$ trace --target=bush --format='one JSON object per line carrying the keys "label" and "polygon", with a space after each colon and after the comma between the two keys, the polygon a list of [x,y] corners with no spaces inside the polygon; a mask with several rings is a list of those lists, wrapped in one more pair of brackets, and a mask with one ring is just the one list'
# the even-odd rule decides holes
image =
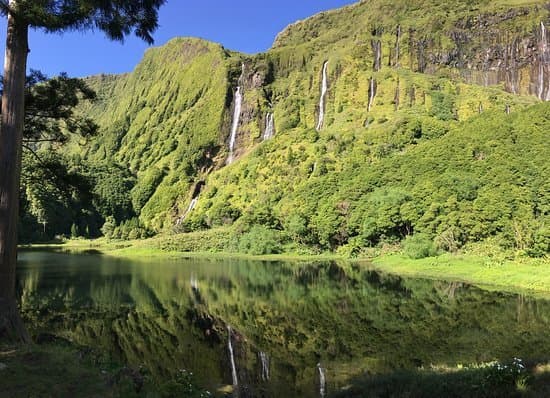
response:
{"label": "bush", "polygon": [[416,234],[407,237],[402,243],[403,251],[407,256],[413,259],[418,259],[435,256],[437,255],[437,250],[433,242],[430,237],[424,234]]}
{"label": "bush", "polygon": [[116,222],[113,216],[107,216],[105,222],[101,228],[101,232],[102,232],[104,236],[110,239],[113,235],[114,231],[116,227]]}
{"label": "bush", "polygon": [[542,257],[550,255],[550,228],[546,227],[547,228],[542,228],[534,234],[532,247],[527,249],[527,254],[531,257]]}
{"label": "bush", "polygon": [[242,235],[239,241],[239,251],[245,253],[255,255],[274,254],[281,252],[280,232],[268,228],[264,226],[260,226],[256,225],[251,228],[250,231]]}
{"label": "bush", "polygon": [[356,236],[349,239],[348,243],[342,246],[337,249],[337,254],[341,255],[348,258],[355,258],[359,256],[362,252],[364,247],[363,240],[359,237]]}
{"label": "bush", "polygon": [[438,249],[454,253],[462,246],[462,242],[460,240],[460,235],[461,235],[460,231],[456,228],[451,227],[447,229],[437,236],[434,241],[435,244]]}
{"label": "bush", "polygon": [[160,249],[166,251],[191,252],[219,252],[223,251],[230,252],[235,252],[238,248],[238,244],[235,231],[231,228],[219,228],[215,229],[187,233],[180,233],[172,235],[166,235],[161,238],[155,239],[155,246]]}
{"label": "bush", "polygon": [[308,240],[309,231],[307,226],[307,222],[306,218],[298,214],[293,214],[285,220],[284,228],[288,235],[294,242],[299,243],[306,243]]}

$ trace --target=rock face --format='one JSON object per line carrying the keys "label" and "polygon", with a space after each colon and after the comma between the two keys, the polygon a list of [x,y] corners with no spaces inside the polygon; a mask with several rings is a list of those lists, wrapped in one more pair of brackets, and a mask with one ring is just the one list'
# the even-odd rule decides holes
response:
{"label": "rock face", "polygon": [[550,57],[548,49],[549,45],[545,22],[541,21],[539,27],[529,34],[521,35],[513,35],[498,29],[491,28],[491,23],[497,23],[510,18],[528,14],[528,10],[519,10],[500,16],[488,16],[476,18],[471,18],[458,24],[450,34],[455,47],[448,51],[442,51],[429,45],[424,41],[413,40],[412,48],[416,50],[416,69],[421,72],[429,71],[433,73],[443,67],[457,68],[467,82],[486,86],[503,84],[507,91],[514,94],[533,95],[542,100],[550,100]]}
{"label": "rock face", "polygon": [[[423,1],[425,8],[410,6],[413,10],[409,10],[398,1],[391,6],[381,0],[368,1],[363,1],[353,6],[330,13],[323,13],[290,26],[278,36],[274,44],[275,48],[294,45],[301,40],[323,40],[323,32],[319,27],[324,23],[329,25],[343,14],[348,14],[351,20],[349,28],[358,40],[369,40],[372,54],[372,70],[377,71],[381,68],[383,54],[387,55],[387,66],[407,68],[415,72],[435,74],[444,69],[456,70],[467,82],[486,86],[503,84],[510,93],[536,96],[542,100],[550,100],[549,75],[549,40],[545,29],[550,23],[549,13],[550,5],[543,1],[529,7],[506,8],[498,11],[484,11],[478,1],[470,2],[471,8],[462,10],[451,16],[448,11],[430,21],[427,27],[425,13],[432,13],[437,6],[433,1]],[[408,23],[395,23],[386,14],[392,15],[395,20],[407,19]],[[385,15],[377,18],[377,8]],[[351,35],[348,30],[344,35]]]}

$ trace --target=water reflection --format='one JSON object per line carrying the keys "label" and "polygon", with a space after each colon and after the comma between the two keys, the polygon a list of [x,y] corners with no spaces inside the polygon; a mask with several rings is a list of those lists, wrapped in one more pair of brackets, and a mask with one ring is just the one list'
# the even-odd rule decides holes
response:
{"label": "water reflection", "polygon": [[485,291],[456,283],[399,278],[365,270],[356,265],[327,262],[294,263],[196,259],[132,261],[92,255],[74,255],[40,252],[25,252],[20,258],[19,285],[23,313],[34,334],[51,333],[84,345],[99,346],[133,365],[145,365],[158,379],[169,378],[182,368],[192,371],[202,385],[214,391],[223,386],[232,385],[242,396],[292,396],[317,397],[341,387],[360,372],[387,372],[400,368],[412,368],[434,364],[466,364],[514,357],[543,358],[550,350],[550,340],[546,332],[550,323],[549,302],[526,297]]}

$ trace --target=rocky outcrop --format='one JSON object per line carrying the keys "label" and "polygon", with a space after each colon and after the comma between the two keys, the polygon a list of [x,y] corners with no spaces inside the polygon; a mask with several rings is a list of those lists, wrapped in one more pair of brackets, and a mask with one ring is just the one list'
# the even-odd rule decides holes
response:
{"label": "rocky outcrop", "polygon": [[411,28],[408,33],[410,69],[422,73],[436,73],[445,67],[458,70],[466,82],[486,86],[503,84],[507,91],[514,94],[534,95],[543,100],[550,100],[550,57],[548,37],[546,30],[547,23],[543,21],[530,31],[513,32],[499,27],[500,23],[529,14],[529,9],[521,9],[509,10],[504,13],[479,16],[472,16],[457,22],[452,30],[445,34],[452,44],[451,48],[444,48],[431,37],[420,35],[418,30]]}

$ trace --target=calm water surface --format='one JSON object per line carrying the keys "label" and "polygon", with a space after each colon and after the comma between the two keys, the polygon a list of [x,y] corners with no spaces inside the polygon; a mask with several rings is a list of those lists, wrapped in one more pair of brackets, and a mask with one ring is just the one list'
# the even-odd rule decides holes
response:
{"label": "calm water surface", "polygon": [[158,380],[166,380],[182,369],[193,372],[197,383],[213,391],[236,383],[240,396],[291,397],[317,397],[343,387],[362,372],[381,373],[424,366],[465,364],[513,358],[548,359],[550,352],[550,302],[519,295],[486,291],[458,283],[402,278],[374,272],[352,264],[329,262],[266,262],[235,260],[182,259],[174,260],[158,259],[132,260],[112,258],[95,254],[70,254],[29,251],[21,253],[18,274],[23,314],[33,334],[50,333],[86,346],[98,347],[133,366],[145,365]]}

